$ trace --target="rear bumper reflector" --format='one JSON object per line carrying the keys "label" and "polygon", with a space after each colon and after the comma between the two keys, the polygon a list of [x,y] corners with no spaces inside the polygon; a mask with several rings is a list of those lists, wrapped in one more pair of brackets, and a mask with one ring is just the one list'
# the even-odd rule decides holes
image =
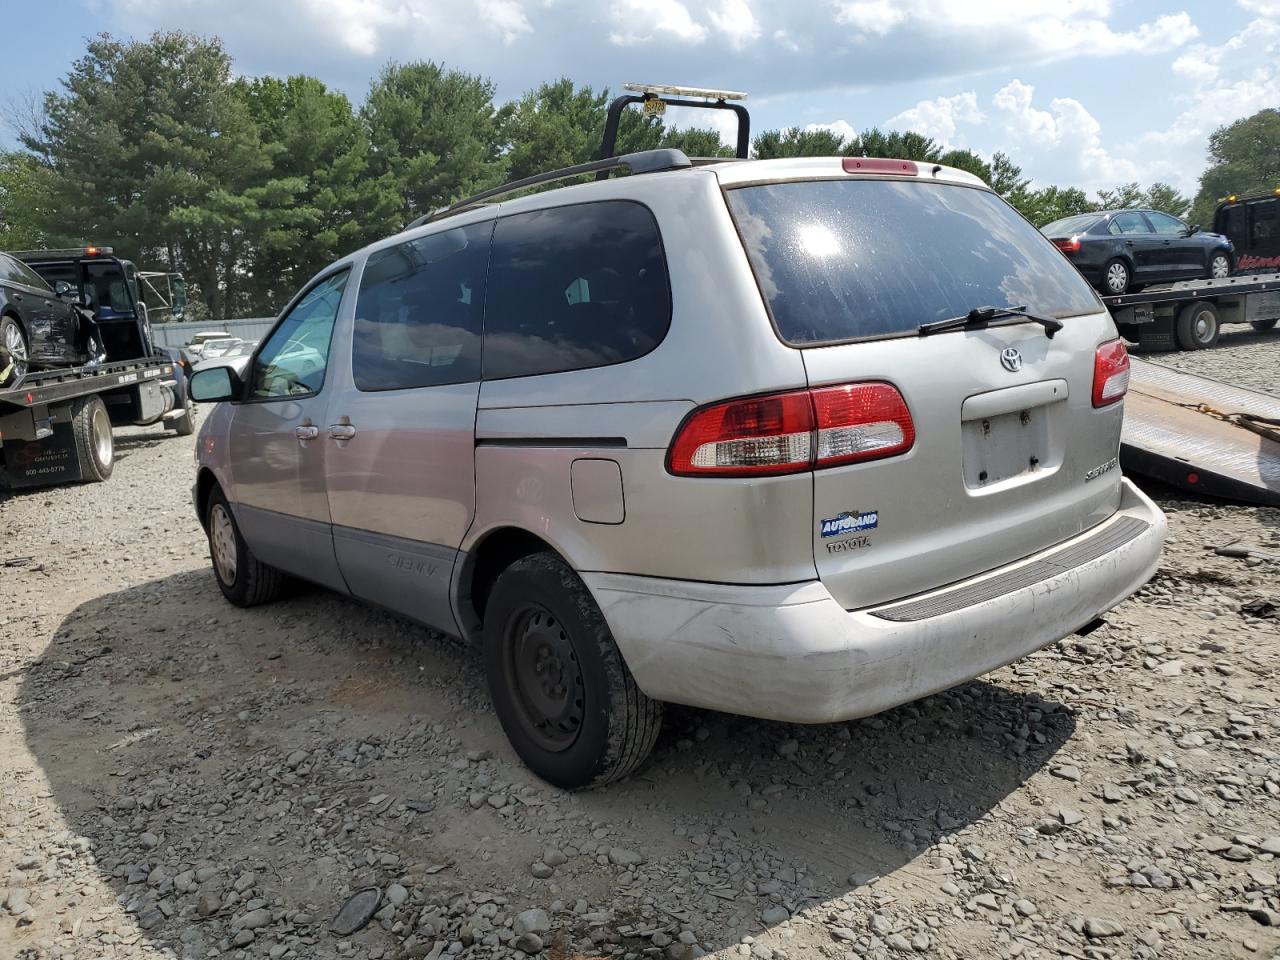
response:
{"label": "rear bumper reflector", "polygon": [[865,611],[871,616],[894,622],[908,622],[927,619],[949,613],[1009,594],[1047,580],[1101,557],[1138,537],[1150,527],[1146,521],[1133,517],[1122,517],[1101,527],[1097,532],[1025,565],[974,583],[970,583],[912,600]]}

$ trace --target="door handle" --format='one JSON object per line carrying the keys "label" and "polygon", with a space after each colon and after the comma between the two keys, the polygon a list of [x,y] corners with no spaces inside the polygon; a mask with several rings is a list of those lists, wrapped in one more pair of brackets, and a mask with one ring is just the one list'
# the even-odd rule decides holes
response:
{"label": "door handle", "polygon": [[316,439],[319,433],[319,428],[312,424],[306,424],[295,427],[294,433],[296,438],[301,441],[306,441]]}
{"label": "door handle", "polygon": [[[356,428],[347,421],[329,425],[328,431],[331,438],[337,441],[342,442],[348,441],[354,437],[356,433]],[[341,421],[346,421],[345,416]]]}

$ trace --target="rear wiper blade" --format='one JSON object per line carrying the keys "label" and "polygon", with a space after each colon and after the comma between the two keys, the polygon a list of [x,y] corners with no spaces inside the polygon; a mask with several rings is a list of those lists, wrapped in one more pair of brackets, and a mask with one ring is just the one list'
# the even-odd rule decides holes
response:
{"label": "rear wiper blade", "polygon": [[980,306],[972,309],[967,314],[943,320],[926,323],[919,326],[918,331],[920,337],[956,329],[981,329],[990,326],[993,321],[1009,318],[1021,322],[1034,322],[1044,327],[1046,336],[1051,339],[1064,325],[1060,320],[1044,317],[1028,312],[1025,307],[1008,307]]}

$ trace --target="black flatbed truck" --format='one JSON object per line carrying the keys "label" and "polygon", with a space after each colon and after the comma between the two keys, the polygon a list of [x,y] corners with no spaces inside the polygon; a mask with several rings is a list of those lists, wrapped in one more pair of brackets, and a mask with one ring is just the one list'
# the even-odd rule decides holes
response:
{"label": "black flatbed truck", "polygon": [[194,431],[194,412],[186,393],[184,371],[168,357],[153,356],[83,367],[30,374],[14,387],[0,389],[0,486],[19,489],[78,481],[89,482],[107,480],[114,464],[113,426],[162,424],[183,436]]}
{"label": "black flatbed truck", "polygon": [[1259,332],[1271,331],[1280,319],[1280,272],[1181,282],[1152,286],[1135,293],[1102,296],[1103,302],[1111,313],[1121,335],[1149,350],[1158,351],[1206,349],[1216,345],[1222,324],[1248,322]]}

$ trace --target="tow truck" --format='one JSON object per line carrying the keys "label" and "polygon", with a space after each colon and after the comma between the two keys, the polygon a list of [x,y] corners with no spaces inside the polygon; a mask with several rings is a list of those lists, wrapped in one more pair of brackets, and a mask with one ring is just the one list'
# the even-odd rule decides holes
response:
{"label": "tow truck", "polygon": [[[13,252],[51,283],[63,279],[79,289],[82,304],[93,309],[96,333],[106,355],[85,366],[31,373],[15,386],[0,390],[0,486],[18,489],[61,483],[106,481],[114,466],[113,426],[162,424],[183,437],[194,432],[194,409],[186,388],[187,370],[178,351],[153,346],[146,295],[151,295],[156,308],[180,314],[186,294],[178,274],[143,274],[129,261],[115,257],[111,247],[89,246],[82,248]],[[162,297],[157,279],[162,277],[170,298]]]}

